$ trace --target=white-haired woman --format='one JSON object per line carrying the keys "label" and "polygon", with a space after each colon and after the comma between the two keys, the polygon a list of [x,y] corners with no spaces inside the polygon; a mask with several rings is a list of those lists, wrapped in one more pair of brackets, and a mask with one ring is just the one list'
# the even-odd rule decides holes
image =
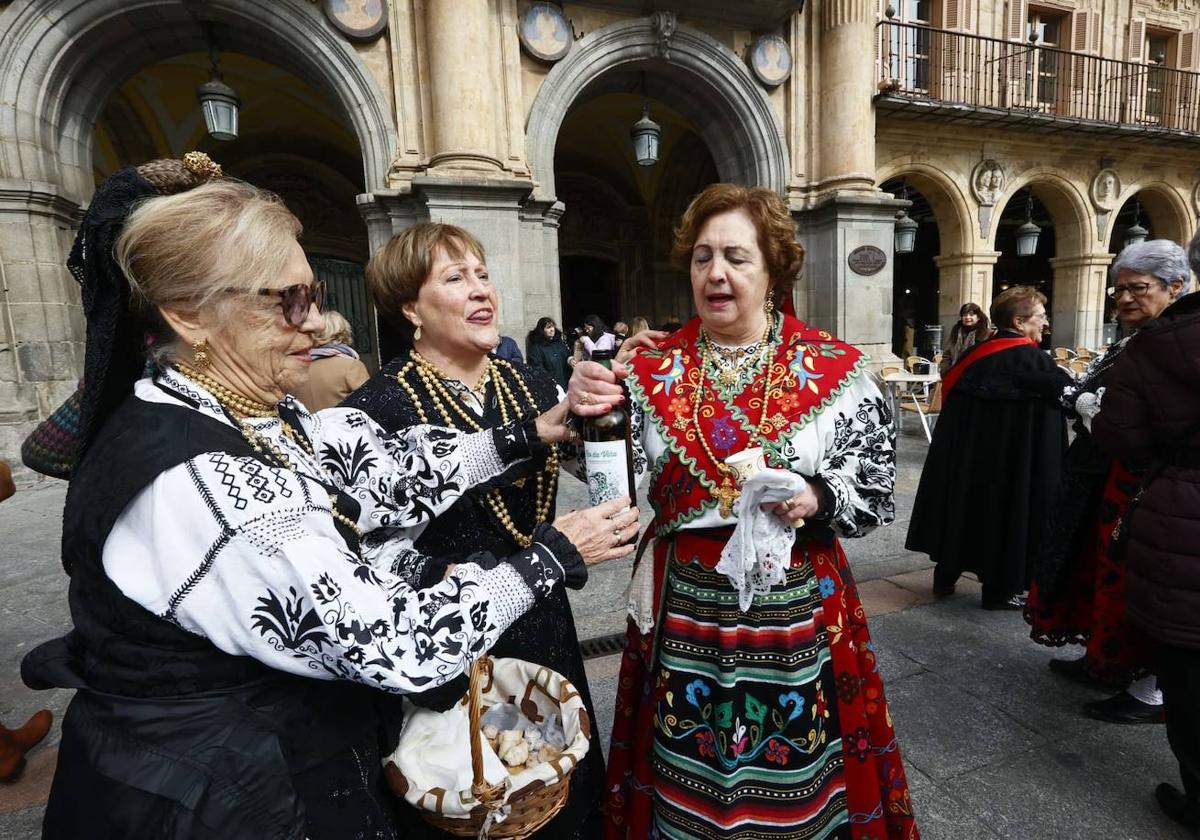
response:
{"label": "white-haired woman", "polygon": [[1145,639],[1129,625],[1125,612],[1126,570],[1124,560],[1110,551],[1114,526],[1124,514],[1141,477],[1138,470],[1098,449],[1090,434],[1092,421],[1100,412],[1109,371],[1121,356],[1132,336],[1190,290],[1190,271],[1184,249],[1170,240],[1151,240],[1126,247],[1111,266],[1109,295],[1114,301],[1124,337],[1090,364],[1080,379],[1064,391],[1063,405],[1074,416],[1076,436],[1066,454],[1051,538],[1037,558],[1026,612],[1033,640],[1049,646],[1085,645],[1082,657],[1049,661],[1053,671],[1072,679],[1125,689],[1106,699],[1085,704],[1089,716],[1113,723],[1154,723],[1162,721],[1162,695],[1151,672]]}
{"label": "white-haired woman", "polygon": [[352,346],[353,334],[350,323],[340,312],[327,310],[323,313],[324,327],[315,337],[317,344],[310,352],[311,362],[307,381],[296,388],[293,394],[311,413],[337,405],[347,396],[369,379],[370,373]]}
{"label": "white-haired woman", "polygon": [[[485,553],[465,557],[436,584],[419,590],[425,559],[411,546],[427,523],[469,489],[567,436],[559,411],[472,434],[425,425],[387,436],[362,413],[338,409],[315,416],[289,396],[308,374],[323,294],[297,242],[300,224],[276,197],[239,182],[225,181],[206,156],[189,157],[186,167],[170,160],[122,170],[97,190],[69,262],[81,285],[88,322],[80,449],[64,512],[63,561],[69,573],[73,632],[34,650],[22,663],[28,685],[78,689],[65,716],[58,765],[46,812],[43,837],[286,838],[396,837],[389,797],[381,793],[382,699],[441,684],[459,674],[519,616],[561,586],[581,583],[589,543],[611,545],[611,533],[579,518],[537,528],[532,546],[505,558]],[[144,362],[143,324],[131,311],[149,320],[159,372],[138,381]],[[379,556],[363,557],[362,537],[384,526],[396,537]]]}

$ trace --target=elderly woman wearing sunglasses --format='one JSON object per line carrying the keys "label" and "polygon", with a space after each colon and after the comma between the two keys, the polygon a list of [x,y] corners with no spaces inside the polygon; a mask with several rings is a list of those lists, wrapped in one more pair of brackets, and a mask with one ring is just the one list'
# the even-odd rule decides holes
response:
{"label": "elderly woman wearing sunglasses", "polygon": [[[389,436],[357,410],[333,409],[315,416],[286,394],[306,377],[322,298],[297,239],[299,223],[277,198],[247,185],[213,178],[215,166],[204,157],[185,167],[171,160],[123,170],[99,188],[69,263],[81,285],[88,321],[80,449],[64,512],[63,560],[69,574],[73,632],[34,650],[22,665],[29,686],[78,689],[65,716],[58,766],[45,817],[44,837],[275,838],[395,837],[398,827],[380,783],[384,724],[396,724],[394,695],[437,687],[459,674],[523,613],[565,585],[581,585],[587,570],[572,541],[591,541],[585,522],[537,526],[530,545],[505,557],[475,552],[432,581],[413,542],[430,520],[473,486],[543,453],[546,443],[566,438],[565,407],[474,434],[421,424]],[[142,380],[146,327],[152,336],[157,374]],[[386,527],[392,540],[364,557],[363,537]]]}

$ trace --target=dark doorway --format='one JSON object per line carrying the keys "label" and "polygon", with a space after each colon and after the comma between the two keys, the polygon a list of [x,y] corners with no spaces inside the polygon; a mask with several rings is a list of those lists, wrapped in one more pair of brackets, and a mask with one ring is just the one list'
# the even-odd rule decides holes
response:
{"label": "dark doorway", "polygon": [[914,250],[907,254],[895,254],[893,294],[893,352],[902,359],[915,354],[931,358],[937,351],[931,343],[932,336],[928,328],[938,327],[939,270],[934,259],[941,251],[939,230],[931,207],[925,196],[905,182],[902,177],[883,182],[880,189],[912,202],[907,211],[908,216],[918,223]]}
{"label": "dark doorway", "polygon": [[584,317],[590,314],[597,314],[610,328],[619,317],[619,272],[617,262],[606,259],[590,256],[563,256],[560,260],[560,277],[562,294],[563,328],[569,335],[571,329],[581,325]]}

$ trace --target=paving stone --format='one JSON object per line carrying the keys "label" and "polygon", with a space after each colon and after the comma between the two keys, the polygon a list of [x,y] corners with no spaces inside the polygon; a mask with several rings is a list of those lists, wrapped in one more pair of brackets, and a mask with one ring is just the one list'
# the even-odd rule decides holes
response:
{"label": "paving stone", "polygon": [[1024,752],[1044,739],[978,697],[961,690],[936,673],[921,673],[901,679],[894,679],[885,684],[899,743],[906,762],[936,781],[942,781],[983,768],[1005,756]]}
{"label": "paving stone", "polygon": [[1038,748],[1019,754],[947,783],[948,790],[963,801],[965,810],[1003,837],[1024,840],[1182,840],[1190,835],[1161,814],[1153,800],[1153,785],[1147,780],[1147,768],[1114,763],[1106,752],[1081,753],[1071,748],[1053,749]]}
{"label": "paving stone", "polygon": [[914,591],[898,586],[889,579],[877,579],[858,583],[858,593],[868,617],[878,616],[901,611],[932,599],[931,595],[927,598],[923,598]]}
{"label": "paving stone", "polygon": [[0,815],[45,805],[47,800],[57,761],[57,746],[39,746],[27,756],[26,768],[15,783],[0,784]]}
{"label": "paving stone", "polygon": [[922,840],[988,840],[1001,836],[966,812],[966,807],[964,803],[920,771],[909,765],[906,770],[914,812]]}

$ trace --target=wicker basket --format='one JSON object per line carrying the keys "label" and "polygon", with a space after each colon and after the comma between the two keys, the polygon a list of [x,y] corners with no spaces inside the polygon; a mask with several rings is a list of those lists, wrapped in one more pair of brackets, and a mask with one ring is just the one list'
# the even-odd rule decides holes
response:
{"label": "wicker basket", "polygon": [[[494,840],[524,840],[540,829],[561,810],[567,801],[571,774],[587,750],[591,727],[577,691],[566,679],[544,668],[517,660],[493,660],[485,656],[476,661],[471,668],[468,692],[461,702],[466,704],[470,729],[472,784],[470,791],[457,792],[457,801],[470,806],[469,813],[452,816],[441,812],[445,803],[455,800],[455,792],[440,790],[421,791],[415,796],[413,782],[405,778],[394,761],[386,761],[385,775],[392,792],[406,799],[418,809],[425,820],[434,827],[456,836],[486,838]],[[543,702],[549,700],[558,705],[561,713],[563,703],[577,703],[583,742],[582,753],[578,748],[544,767],[552,768],[557,779],[549,782],[538,779],[515,787],[511,782],[491,785],[484,778],[480,719],[488,707],[484,697],[494,687],[494,668],[516,668],[520,666],[536,671],[536,677],[527,683],[543,690]],[[514,697],[522,707],[532,702],[528,688],[524,698]],[[552,684],[557,687],[556,697],[544,690]]]}

